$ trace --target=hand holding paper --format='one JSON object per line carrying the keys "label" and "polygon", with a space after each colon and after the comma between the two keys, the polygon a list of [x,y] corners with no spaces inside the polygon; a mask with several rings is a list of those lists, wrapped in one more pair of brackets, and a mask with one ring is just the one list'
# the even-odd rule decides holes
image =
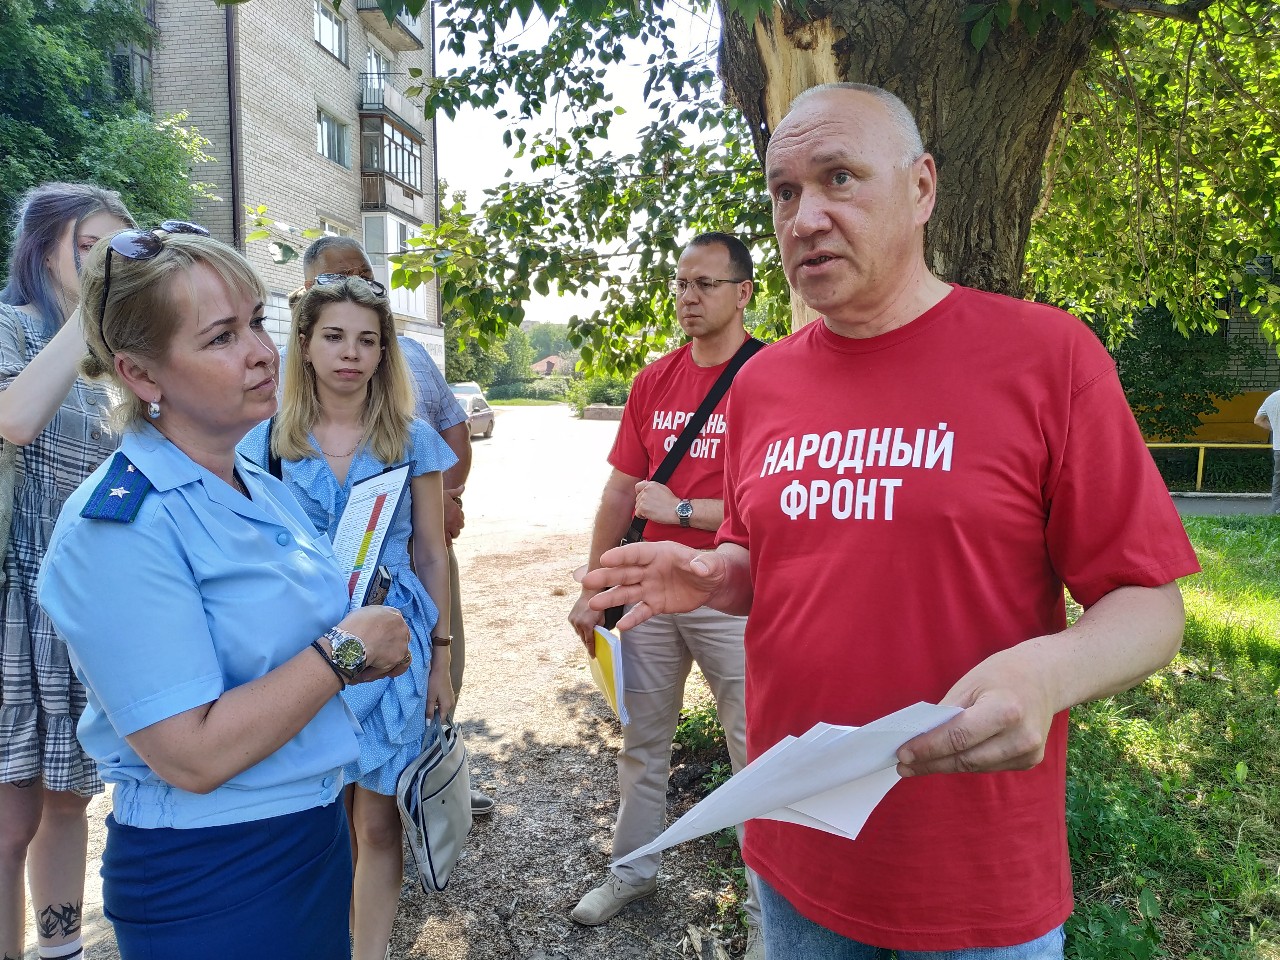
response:
{"label": "hand holding paper", "polygon": [[898,780],[896,753],[900,746],[915,736],[945,722],[960,712],[959,708],[918,703],[859,728],[818,723],[800,737],[788,737],[773,746],[674,823],[654,841],[615,861],[615,866],[750,819],[767,818],[800,824],[851,839],[856,837],[874,808]]}

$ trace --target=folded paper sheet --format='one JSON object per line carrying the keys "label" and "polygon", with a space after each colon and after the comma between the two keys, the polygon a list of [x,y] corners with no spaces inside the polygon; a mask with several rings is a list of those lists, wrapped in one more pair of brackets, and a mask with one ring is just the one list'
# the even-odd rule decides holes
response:
{"label": "folded paper sheet", "polygon": [[858,728],[818,723],[800,737],[788,737],[773,746],[679,819],[655,840],[614,862],[618,865],[751,819],[764,818],[796,823],[853,840],[879,802],[899,779],[896,769],[896,751],[912,737],[940,725],[960,712],[959,708],[917,703]]}
{"label": "folded paper sheet", "polygon": [[625,707],[622,643],[618,635],[597,625],[595,629],[596,638],[595,657],[589,657],[590,670],[594,681],[623,725],[627,725],[630,721]]}

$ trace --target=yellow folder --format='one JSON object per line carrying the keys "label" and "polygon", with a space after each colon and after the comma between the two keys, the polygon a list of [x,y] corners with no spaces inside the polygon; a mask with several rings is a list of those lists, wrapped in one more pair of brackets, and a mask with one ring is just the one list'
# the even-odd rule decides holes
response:
{"label": "yellow folder", "polygon": [[590,670],[594,681],[623,725],[629,724],[629,719],[625,704],[622,644],[618,635],[597,625],[596,630],[595,657],[589,657]]}

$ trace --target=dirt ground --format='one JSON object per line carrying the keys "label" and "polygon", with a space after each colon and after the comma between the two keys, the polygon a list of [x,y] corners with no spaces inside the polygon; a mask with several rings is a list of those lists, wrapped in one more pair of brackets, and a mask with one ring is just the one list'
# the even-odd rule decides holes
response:
{"label": "dirt ground", "polygon": [[[726,870],[732,866],[730,853],[708,837],[676,848],[665,857],[658,893],[629,907],[602,928],[580,928],[567,915],[579,896],[604,878],[617,799],[614,755],[620,743],[620,727],[591,682],[583,650],[565,621],[574,585],[570,574],[587,552],[586,533],[517,537],[460,538],[457,548],[463,578],[468,654],[466,681],[457,713],[472,760],[473,782],[497,798],[495,814],[479,819],[446,893],[428,895],[407,878],[393,936],[392,957],[440,960],[541,960],[572,957],[576,960],[699,957],[707,960],[739,955],[744,946],[736,917],[736,895]],[[108,800],[99,797],[91,808],[90,885],[86,893],[85,940],[93,960],[117,959],[110,927],[103,921],[97,879]],[[672,779],[685,784],[701,780],[701,768],[718,758],[694,758]],[[668,812],[676,817],[697,799],[691,791],[673,789]],[[688,697],[705,696],[705,687],[694,679]],[[28,959],[35,959],[34,934],[28,931]]]}
{"label": "dirt ground", "polygon": [[[567,915],[579,896],[602,880],[607,864],[617,797],[614,757],[620,742],[618,723],[592,684],[583,651],[566,622],[574,567],[587,552],[586,534],[518,541],[502,552],[469,553],[459,541],[468,642],[467,676],[458,712],[472,758],[473,782],[494,795],[498,804],[493,817],[479,820],[447,892],[427,897],[415,884],[407,884],[393,942],[393,956],[456,960],[572,958],[576,960],[737,956],[744,947],[735,920],[735,893],[724,872],[731,859],[710,837],[678,847],[664,858],[658,894],[629,906],[610,923],[595,929],[577,926]],[[681,814],[696,798],[689,792],[674,789],[669,801],[671,816]],[[699,780],[687,768],[702,766],[712,758],[696,758],[676,773],[678,781]],[[691,682],[690,697],[703,695],[706,687]]]}

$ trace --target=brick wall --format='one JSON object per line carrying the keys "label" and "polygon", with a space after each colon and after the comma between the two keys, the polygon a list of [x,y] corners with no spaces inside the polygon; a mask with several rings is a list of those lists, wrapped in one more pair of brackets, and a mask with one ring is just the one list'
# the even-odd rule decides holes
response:
{"label": "brick wall", "polygon": [[[406,73],[411,66],[431,73],[430,35],[424,35],[424,50],[398,54],[381,46],[365,28],[353,2],[341,4],[340,13],[347,23],[347,54],[345,64],[314,41],[314,0],[258,0],[234,7],[238,126],[243,204],[267,206],[269,219],[285,224],[273,236],[301,253],[310,241],[301,232],[318,227],[321,219],[346,227],[356,239],[364,239],[361,209],[359,111],[367,52],[373,44],[394,64],[394,85],[402,91],[412,84]],[[218,238],[231,243],[235,218],[244,223],[244,212],[232,210],[232,111],[228,105],[226,12],[206,0],[159,0],[157,15],[159,30],[153,74],[153,96],[158,112],[189,111],[191,123],[214,144],[208,150],[218,161],[199,167],[197,178],[214,183],[220,201],[204,203],[196,215]],[[273,259],[266,240],[247,244],[246,255],[263,276],[276,304],[303,281],[300,260],[278,265]],[[344,167],[319,153],[316,141],[317,106],[348,126],[350,167]],[[422,189],[434,211],[434,127],[424,125]],[[428,318],[434,320],[435,288],[427,293]],[[283,318],[271,324],[276,335],[283,334]],[[423,19],[432,16],[429,4]]]}
{"label": "brick wall", "polygon": [[212,143],[205,151],[215,160],[198,166],[194,172],[195,179],[213,184],[213,192],[223,199],[219,201],[202,201],[192,216],[219,238],[231,242],[233,224],[230,203],[232,193],[231,132],[227,96],[226,15],[222,7],[193,0],[158,0],[156,14],[160,28],[153,47],[152,98],[157,114],[166,115],[186,111],[189,115],[187,122]]}

